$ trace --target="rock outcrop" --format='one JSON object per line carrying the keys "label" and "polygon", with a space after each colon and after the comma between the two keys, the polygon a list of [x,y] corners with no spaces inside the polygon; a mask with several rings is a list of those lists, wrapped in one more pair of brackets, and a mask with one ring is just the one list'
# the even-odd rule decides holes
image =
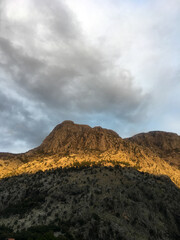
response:
{"label": "rock outcrop", "polygon": [[117,133],[111,130],[105,129],[98,127],[91,128],[90,126],[86,125],[75,124],[74,122],[70,121],[65,121],[60,124],[56,126],[52,132],[48,135],[40,146],[35,150],[43,153],[61,153],[65,152],[72,153],[80,151],[106,151],[110,149],[118,149],[119,145],[122,140]]}
{"label": "rock outcrop", "polygon": [[138,134],[128,139],[128,140],[141,146],[149,149],[154,153],[155,153],[161,158],[162,158],[171,164],[180,167],[180,136],[174,133],[159,131],[150,131],[152,132]]}

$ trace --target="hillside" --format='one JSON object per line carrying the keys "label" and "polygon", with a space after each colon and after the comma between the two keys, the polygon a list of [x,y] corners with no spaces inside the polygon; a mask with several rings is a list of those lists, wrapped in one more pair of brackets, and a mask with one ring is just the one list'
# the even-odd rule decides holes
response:
{"label": "hillside", "polygon": [[153,132],[145,133],[141,133],[129,138],[130,141],[146,148],[151,150],[152,152],[157,154],[160,158],[162,158],[167,161],[170,165],[174,165],[180,169],[180,138],[177,134],[173,133],[158,131],[151,131]]}
{"label": "hillside", "polygon": [[172,133],[152,132],[145,134],[140,134],[128,139],[122,139],[118,134],[111,130],[105,129],[98,127],[91,128],[90,126],[77,124],[71,121],[65,121],[55,127],[51,133],[47,136],[40,146],[27,152],[27,153],[18,154],[0,153],[0,178],[17,175],[24,173],[34,173],[40,170],[44,171],[50,169],[61,167],[91,166],[93,165],[110,166],[119,165],[123,167],[129,166],[139,170],[139,171],[146,172],[157,175],[168,175],[177,186],[180,186],[180,172],[179,168],[180,158],[180,146],[179,142],[180,136]]}
{"label": "hillside", "polygon": [[93,239],[112,240],[116,239],[129,240],[161,240],[175,240],[180,238],[180,190],[166,177],[153,175],[146,173],[142,173],[132,168],[124,168],[117,166],[115,167],[86,167],[51,170],[28,175],[24,174],[19,176],[3,179],[0,182],[0,226],[5,225],[6,227],[0,227],[0,238],[9,236],[24,240],[33,239],[62,239],[66,240]]}

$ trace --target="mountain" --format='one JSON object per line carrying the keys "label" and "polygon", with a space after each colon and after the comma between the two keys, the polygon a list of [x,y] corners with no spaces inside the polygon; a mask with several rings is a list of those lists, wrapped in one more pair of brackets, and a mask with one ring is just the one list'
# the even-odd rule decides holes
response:
{"label": "mountain", "polygon": [[40,146],[25,153],[19,154],[0,153],[0,178],[26,173],[34,173],[40,170],[44,171],[49,169],[61,167],[69,167],[85,165],[90,166],[95,165],[112,166],[119,165],[123,167],[127,166],[136,168],[140,171],[158,175],[168,175],[177,186],[180,186],[180,173],[179,166],[180,146],[179,141],[180,137],[176,134],[163,132],[154,132],[138,134],[131,138],[123,139],[116,133],[114,131],[97,127],[91,128],[90,126],[77,124],[71,121],[65,121],[55,127],[52,131],[44,140]]}
{"label": "mountain", "polygon": [[130,138],[123,139],[114,131],[97,127],[91,128],[90,126],[77,124],[71,121],[65,121],[55,127],[52,131],[44,140],[41,145],[25,153],[18,154],[0,153],[0,239],[12,237],[19,240],[42,240],[49,239],[70,240],[83,239],[88,240],[95,239],[112,240],[116,239],[129,240],[162,240],[173,240],[180,239],[180,172],[179,165],[180,136],[174,133],[158,132],[141,133]]}
{"label": "mountain", "polygon": [[117,149],[121,140],[118,134],[111,130],[104,129],[100,127],[96,127],[92,128],[87,125],[81,125],[75,124],[71,121],[65,121],[60,124],[56,126],[52,132],[48,135],[40,146],[35,150],[38,152],[55,154],[58,153],[65,153],[63,152],[73,153],[79,151],[89,151],[93,150],[98,151],[106,151],[110,149]]}
{"label": "mountain", "polygon": [[174,165],[180,168],[180,138],[177,134],[173,133],[158,131],[152,131],[148,133],[141,133],[129,138],[130,141],[144,147],[149,149],[153,152],[157,154],[160,158],[162,158],[168,162],[169,164]]}

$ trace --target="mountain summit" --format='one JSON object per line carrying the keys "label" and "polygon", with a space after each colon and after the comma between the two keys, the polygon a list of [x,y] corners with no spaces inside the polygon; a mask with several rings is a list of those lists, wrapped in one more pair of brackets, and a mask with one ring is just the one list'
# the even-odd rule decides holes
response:
{"label": "mountain summit", "polygon": [[79,151],[106,151],[110,149],[117,149],[121,140],[118,134],[111,130],[105,129],[98,127],[91,128],[90,126],[86,125],[75,124],[74,122],[70,121],[65,121],[55,127],[52,132],[48,135],[40,146],[35,150],[45,153],[59,153],[66,152],[71,153]]}

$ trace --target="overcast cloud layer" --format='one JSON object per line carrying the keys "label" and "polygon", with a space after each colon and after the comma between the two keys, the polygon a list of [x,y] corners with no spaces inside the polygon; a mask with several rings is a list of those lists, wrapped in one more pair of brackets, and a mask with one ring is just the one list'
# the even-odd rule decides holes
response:
{"label": "overcast cloud layer", "polygon": [[120,136],[127,137],[142,131],[159,130],[170,131],[180,133],[179,121],[180,117],[180,30],[179,26],[180,18],[180,0],[144,0],[125,0],[89,0],[85,1],[77,0],[68,0],[64,1],[58,0],[1,0],[0,5],[0,130],[1,134],[0,143],[0,151],[21,152],[25,151],[40,144],[43,139],[55,125],[67,119],[92,126],[99,125],[106,128],[110,128],[118,132]]}

